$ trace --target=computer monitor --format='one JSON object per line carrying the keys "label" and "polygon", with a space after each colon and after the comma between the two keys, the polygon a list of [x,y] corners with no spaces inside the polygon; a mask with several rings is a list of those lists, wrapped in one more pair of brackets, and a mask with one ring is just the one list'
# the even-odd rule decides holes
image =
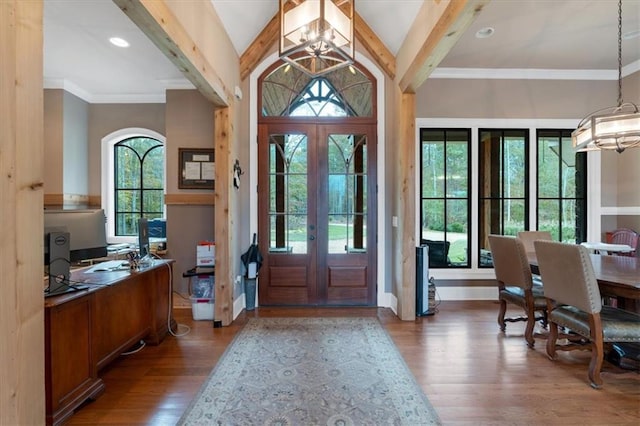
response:
{"label": "computer monitor", "polygon": [[75,286],[70,281],[70,265],[81,260],[103,257],[107,256],[106,227],[106,217],[103,209],[93,209],[89,210],[44,210],[44,262],[49,278],[49,287],[44,295],[49,296],[85,289],[87,286]]}
{"label": "computer monitor", "polygon": [[140,218],[138,221],[138,244],[139,256],[140,260],[145,260],[149,257],[150,253],[149,229],[148,222],[148,218]]}
{"label": "computer monitor", "polygon": [[107,256],[106,225],[106,217],[103,209],[89,209],[87,210],[44,210],[44,217],[45,249],[45,264],[48,264],[49,258],[49,253],[46,241],[46,235],[51,232],[69,232],[69,262],[78,262],[82,260],[103,257]]}

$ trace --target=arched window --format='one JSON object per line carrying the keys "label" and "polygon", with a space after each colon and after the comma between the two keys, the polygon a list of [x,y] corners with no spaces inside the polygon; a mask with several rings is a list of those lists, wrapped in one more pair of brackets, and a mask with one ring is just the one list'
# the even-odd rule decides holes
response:
{"label": "arched window", "polygon": [[290,107],[290,116],[298,116],[317,117],[321,116],[330,117],[338,117],[351,116],[355,115],[351,110],[349,114],[344,108],[349,108],[348,104],[344,101],[328,80],[323,78],[319,78],[311,81],[308,85],[294,101]]}
{"label": "arched window", "polygon": [[137,236],[137,227],[138,219],[144,217],[150,219],[165,217],[164,200],[165,174],[165,160],[164,137],[154,132],[144,129],[125,129],[103,138],[103,180],[102,203],[107,215],[107,235],[110,243],[134,241]]}
{"label": "arched window", "polygon": [[261,98],[261,114],[262,118],[273,117],[370,117],[374,118],[376,114],[373,96],[375,92],[375,79],[355,65],[338,69],[320,77],[312,77],[293,67],[279,61],[271,72],[267,71],[260,84]]}

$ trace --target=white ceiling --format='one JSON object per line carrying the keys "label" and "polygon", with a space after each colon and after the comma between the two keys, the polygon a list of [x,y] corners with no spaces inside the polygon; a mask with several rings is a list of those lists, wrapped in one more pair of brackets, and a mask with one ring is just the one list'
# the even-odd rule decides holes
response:
{"label": "white ceiling", "polygon": [[[500,78],[594,78],[617,79],[617,2],[613,0],[491,0],[432,76]],[[66,89],[89,102],[163,102],[165,89],[193,87],[172,64],[111,0],[44,0],[44,65],[45,87]],[[243,52],[277,11],[278,0],[199,0],[212,2],[239,55]],[[392,52],[396,54],[423,1],[419,0],[356,0],[356,10]],[[623,74],[640,71],[640,36],[623,40]],[[623,33],[640,32],[640,0],[623,0]],[[113,35],[129,40],[131,47],[124,49],[113,46],[107,41]],[[474,33],[487,26],[495,28],[495,35],[486,39],[477,39]]]}

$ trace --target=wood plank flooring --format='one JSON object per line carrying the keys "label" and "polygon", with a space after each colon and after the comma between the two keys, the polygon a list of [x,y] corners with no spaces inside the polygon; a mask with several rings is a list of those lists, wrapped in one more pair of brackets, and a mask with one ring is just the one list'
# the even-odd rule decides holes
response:
{"label": "wood plank flooring", "polygon": [[496,321],[498,303],[485,301],[442,302],[436,315],[409,322],[400,321],[390,310],[373,308],[318,309],[288,308],[258,308],[254,311],[242,314],[229,327],[213,328],[211,321],[192,321],[191,309],[173,309],[178,323],[190,327],[190,333],[181,337],[169,336],[159,347],[148,346],[135,354],[123,356],[100,373],[106,385],[105,394],[81,407],[68,421],[67,425],[174,425],[197,392],[226,348],[249,317],[298,316],[377,316],[384,325],[445,425],[640,425],[640,374],[623,370],[605,362],[603,390],[594,390],[588,385],[587,371],[590,353],[586,351],[560,353],[556,361],[549,360],[544,350],[545,341],[537,339],[535,350],[528,349],[523,337],[524,323],[508,324],[506,335],[500,332]]}

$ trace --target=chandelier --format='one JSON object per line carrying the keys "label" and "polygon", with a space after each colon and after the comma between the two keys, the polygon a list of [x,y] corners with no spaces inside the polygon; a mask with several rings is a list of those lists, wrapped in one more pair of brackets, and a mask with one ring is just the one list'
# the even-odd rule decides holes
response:
{"label": "chandelier", "polygon": [[577,129],[572,133],[572,140],[574,148],[578,151],[603,150],[616,150],[619,154],[629,147],[640,147],[640,114],[638,106],[631,102],[624,102],[622,96],[622,0],[619,0],[618,5],[618,105],[598,110],[582,120],[579,124]]}
{"label": "chandelier", "polygon": [[281,59],[304,72],[312,77],[320,76],[339,68],[353,64],[354,52],[354,0],[280,0],[279,12],[280,22],[280,29],[279,52]]}

